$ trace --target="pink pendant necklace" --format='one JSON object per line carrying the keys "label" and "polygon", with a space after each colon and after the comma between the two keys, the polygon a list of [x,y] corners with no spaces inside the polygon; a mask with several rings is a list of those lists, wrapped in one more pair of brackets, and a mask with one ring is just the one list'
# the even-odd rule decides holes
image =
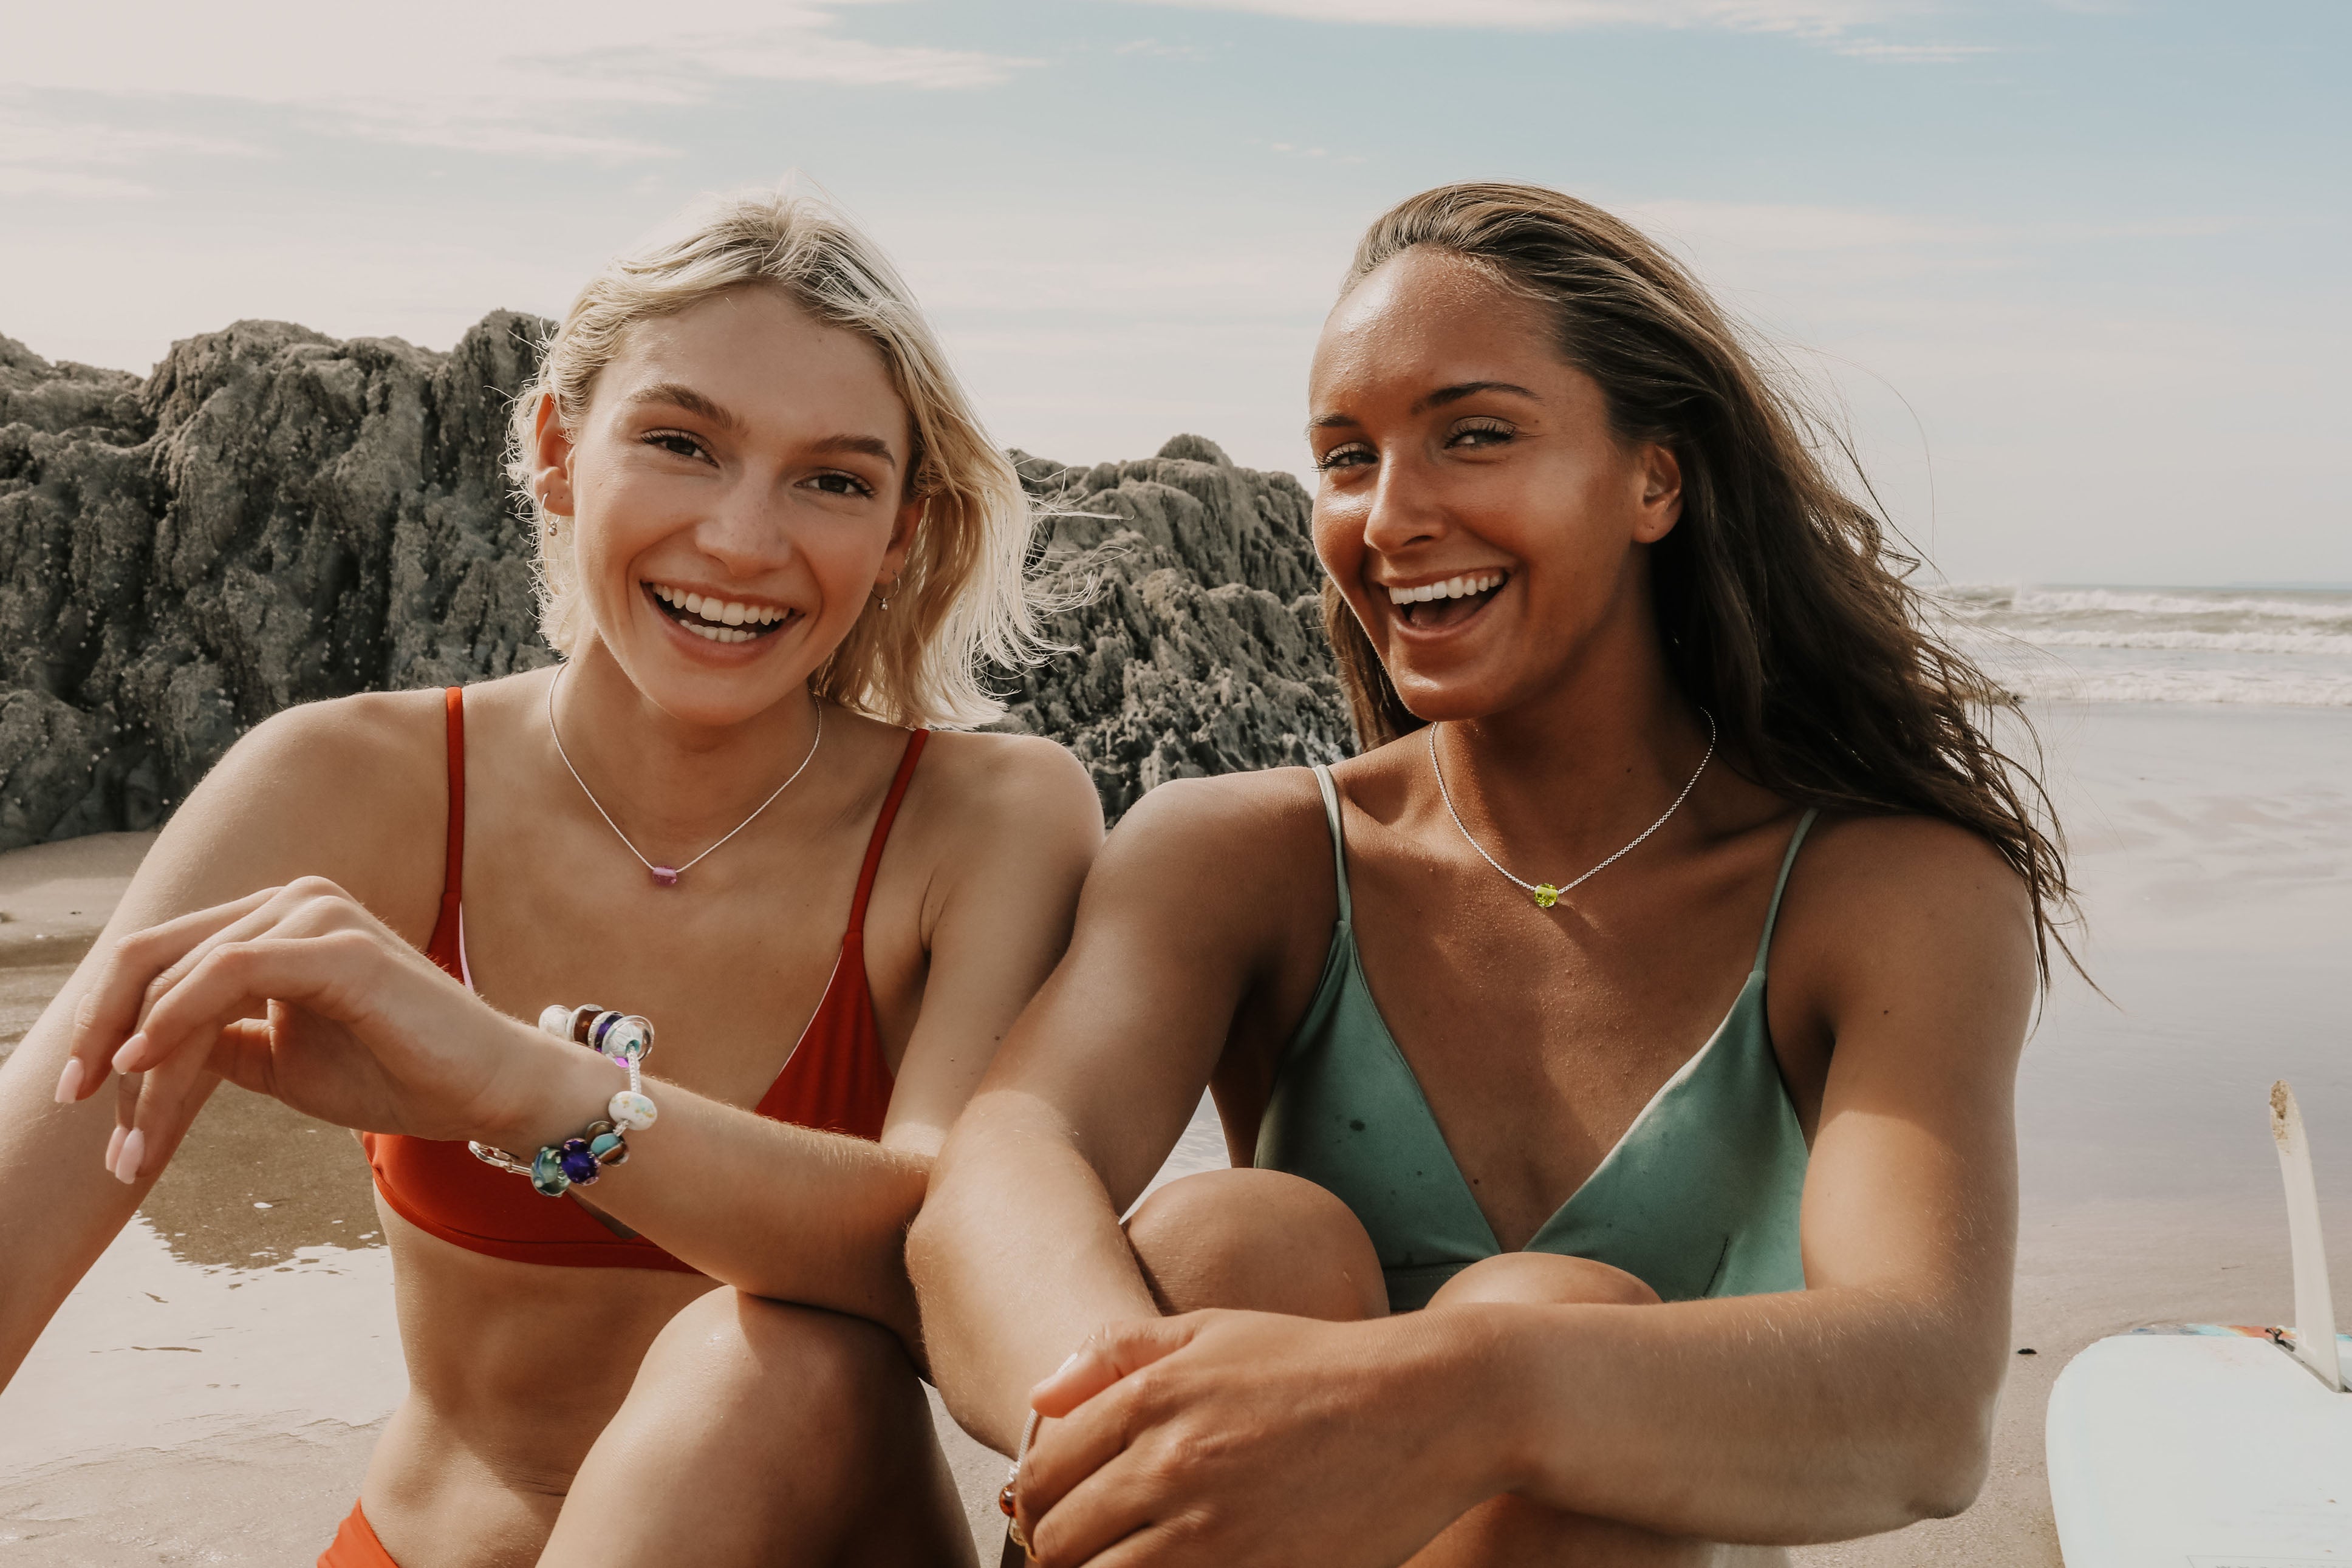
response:
{"label": "pink pendant necklace", "polygon": [[548,717],[551,734],[561,758],[590,802],[631,853],[644,864],[657,887],[676,887],[683,874],[751,825],[800,777],[813,760],[822,739],[822,705],[813,705],[816,728],[809,752],[797,768],[740,823],[684,864],[677,867],[658,865],[645,857],[602,805],[572,763],[562,741],[555,716],[555,695],[564,671],[561,670],[550,685]]}

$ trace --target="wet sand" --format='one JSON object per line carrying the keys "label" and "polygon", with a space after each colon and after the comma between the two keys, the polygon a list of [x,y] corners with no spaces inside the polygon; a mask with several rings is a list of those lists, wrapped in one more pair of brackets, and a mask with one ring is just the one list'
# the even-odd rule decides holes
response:
{"label": "wet sand", "polygon": [[[2059,1564],[2042,1468],[2042,1414],[2051,1382],[2070,1355],[2100,1336],[2154,1321],[2276,1322],[2292,1312],[2283,1206],[2264,1119],[2271,1079],[2293,1079],[2312,1127],[2338,1288],[2352,1296],[2352,1065],[2336,991],[2352,943],[2352,712],[2155,706],[2039,710],[2095,925],[2084,955],[2112,1003],[2070,976],[2055,987],[2020,1083],[2022,1198],[2015,1348],[1985,1492],[1969,1513],[1873,1540],[1794,1552],[1804,1568]],[[22,1564],[308,1563],[353,1496],[374,1431],[404,1386],[364,1167],[349,1136],[252,1096],[224,1089],[135,1223],[76,1292],[0,1401],[0,1548]],[[121,835],[0,855],[0,1052],[13,1046],[93,934],[146,841]],[[1003,1463],[941,1422],[977,1527],[986,1533]],[[1197,1118],[1165,1175],[1223,1161],[1213,1124]]]}

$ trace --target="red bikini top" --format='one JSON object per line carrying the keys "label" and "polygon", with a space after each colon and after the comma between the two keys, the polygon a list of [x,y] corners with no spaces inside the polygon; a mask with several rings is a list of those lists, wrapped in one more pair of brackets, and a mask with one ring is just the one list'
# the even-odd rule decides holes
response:
{"label": "red bikini top", "polygon": [[[541,1197],[527,1182],[477,1161],[462,1141],[436,1141],[395,1134],[362,1134],[378,1189],[391,1207],[417,1228],[474,1252],[514,1260],[563,1266],[637,1268],[699,1272],[647,1239],[622,1237],[578,1203]],[[772,1119],[874,1139],[880,1135],[894,1082],[882,1052],[861,942],[867,901],[887,836],[929,732],[912,731],[867,845],[838,959],[823,998],[781,1071],[755,1109]],[[462,688],[446,689],[449,804],[445,887],[439,917],[425,952],[445,970],[470,985],[463,943],[461,886],[464,828],[464,734]]]}

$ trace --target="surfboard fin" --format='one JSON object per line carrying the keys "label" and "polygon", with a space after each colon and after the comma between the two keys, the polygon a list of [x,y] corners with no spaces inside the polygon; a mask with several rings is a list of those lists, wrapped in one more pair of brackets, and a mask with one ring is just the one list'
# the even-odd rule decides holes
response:
{"label": "surfboard fin", "polygon": [[2332,1390],[2345,1393],[2313,1165],[2300,1110],[2291,1087],[2283,1080],[2273,1082],[2270,1096],[2272,1129],[2282,1166],[2289,1220],[2295,1306],[2295,1339],[2294,1353]]}

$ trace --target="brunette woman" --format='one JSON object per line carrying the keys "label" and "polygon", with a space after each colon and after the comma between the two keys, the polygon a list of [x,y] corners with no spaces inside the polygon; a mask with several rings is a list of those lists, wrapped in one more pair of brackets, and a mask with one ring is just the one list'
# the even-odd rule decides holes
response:
{"label": "brunette woman", "polygon": [[1013,1018],[1059,954],[1100,820],[1084,771],[1047,742],[928,729],[991,717],[978,670],[1034,648],[1022,572],[1030,519],[1015,475],[982,430],[908,293],[874,246],[821,204],[768,195],[722,203],[682,238],[615,262],[580,295],[516,408],[515,476],[538,517],[545,630],[562,664],[464,690],[355,696],[281,714],[241,741],[170,822],[98,947],[0,1078],[0,1239],[12,1275],[0,1312],[0,1370],[11,1370],[73,1283],[127,1219],[221,1078],[363,1133],[396,1271],[411,1393],[394,1416],[327,1564],[910,1563],[968,1561],[971,1544],[907,1347],[919,1343],[900,1245],[939,1145]]}
{"label": "brunette woman", "polygon": [[[1686,1563],[1715,1560],[1720,1544],[1850,1538],[1967,1507],[1981,1479],[2007,1333],[2013,1227],[2012,1076],[2065,874],[2028,804],[2037,791],[1986,734],[1984,681],[1929,631],[1870,509],[1834,483],[1810,433],[1704,291],[1651,241],[1591,205],[1534,186],[1461,185],[1407,200],[1368,234],[1316,352],[1308,398],[1327,615],[1364,749],[1339,766],[1170,785],[1129,814],[1090,873],[1073,943],[950,1138],[909,1247],[940,1385],[965,1426],[1011,1452],[1035,1428],[1013,1490],[1016,1530],[1047,1565]],[[1181,1179],[1127,1213],[1207,1084],[1239,1168]]]}

